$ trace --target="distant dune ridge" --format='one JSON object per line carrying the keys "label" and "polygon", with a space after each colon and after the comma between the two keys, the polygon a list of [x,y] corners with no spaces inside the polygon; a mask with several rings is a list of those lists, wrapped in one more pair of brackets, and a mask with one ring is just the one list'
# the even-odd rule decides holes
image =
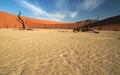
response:
{"label": "distant dune ridge", "polygon": [[[26,25],[27,25],[27,28],[36,28],[51,29],[71,29],[79,27],[84,27],[82,26],[86,27],[88,26],[94,29],[105,30],[120,30],[120,15],[116,16],[106,19],[98,21],[96,20],[91,20],[93,19],[78,22],[74,23],[70,23],[60,22],[50,21],[37,19],[25,17],[23,16],[22,18],[25,20],[23,21],[28,21]],[[17,15],[10,14],[2,11],[0,11],[0,28],[19,28],[23,27],[21,25],[17,20]]]}
{"label": "distant dune ridge", "polygon": [[94,29],[103,30],[120,30],[120,15],[112,17],[102,20],[98,21],[97,21],[93,23],[91,23],[85,26],[86,28],[88,26]]}

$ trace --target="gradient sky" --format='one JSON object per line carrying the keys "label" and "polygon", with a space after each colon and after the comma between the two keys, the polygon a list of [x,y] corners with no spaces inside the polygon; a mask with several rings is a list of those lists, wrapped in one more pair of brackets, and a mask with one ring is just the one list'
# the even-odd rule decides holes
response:
{"label": "gradient sky", "polygon": [[97,15],[98,14],[99,14],[99,18],[102,19],[110,17],[117,15],[120,15],[120,0],[0,0],[0,11],[9,12],[7,13],[15,14],[17,15],[19,10],[20,11],[21,11],[23,16],[25,16],[29,17],[42,19],[47,20],[59,21],[64,22],[75,22],[88,19],[96,19]]}

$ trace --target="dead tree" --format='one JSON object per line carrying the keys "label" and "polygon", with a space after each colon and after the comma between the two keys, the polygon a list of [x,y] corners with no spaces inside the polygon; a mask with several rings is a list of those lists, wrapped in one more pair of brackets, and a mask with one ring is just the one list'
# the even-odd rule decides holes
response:
{"label": "dead tree", "polygon": [[97,31],[92,30],[94,33],[99,34],[99,32]]}
{"label": "dead tree", "polygon": [[80,30],[79,26],[78,28],[74,28],[73,31],[74,32],[79,32]]}
{"label": "dead tree", "polygon": [[21,16],[21,12],[19,10],[18,19],[17,20],[20,24],[21,22],[22,28],[24,31],[26,29],[26,25],[27,21],[25,23],[24,21],[21,17],[20,14]]}

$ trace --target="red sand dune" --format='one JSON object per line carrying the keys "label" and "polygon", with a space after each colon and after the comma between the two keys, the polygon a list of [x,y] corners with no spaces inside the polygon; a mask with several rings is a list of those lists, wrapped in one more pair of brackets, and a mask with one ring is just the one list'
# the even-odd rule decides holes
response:
{"label": "red sand dune", "polygon": [[[23,21],[27,21],[27,25],[26,23],[28,29],[29,28],[45,28],[54,29],[52,28],[57,29],[71,29],[76,28],[82,26],[84,26],[90,23],[91,23],[95,22],[91,20],[82,21],[78,23],[68,23],[58,22],[43,20],[37,19],[25,17],[21,17],[25,20]],[[17,15],[10,14],[5,12],[0,11],[0,28],[21,28],[22,26],[21,25],[17,20],[18,16],[17,18]]]}
{"label": "red sand dune", "polygon": [[[17,17],[18,19],[17,15],[10,14],[5,12],[0,11],[0,28],[21,28],[21,24],[17,21]],[[28,28],[31,26],[33,27],[30,28],[34,27],[35,24],[36,26],[36,23],[39,27],[41,25],[54,24],[64,24],[61,22],[57,22],[44,20],[36,19],[32,18],[22,17],[24,21],[27,21],[27,24],[26,24]]]}
{"label": "red sand dune", "polygon": [[[37,19],[25,17],[22,17],[24,21],[27,21],[27,25],[26,23],[27,28],[42,28],[47,29],[45,28],[50,29],[71,29],[79,27],[86,27],[88,26],[94,29],[99,29],[104,30],[102,29],[107,30],[120,30],[120,14],[119,16],[115,16],[110,18],[98,21],[96,20],[87,20],[74,23],[66,23],[60,22],[50,21]],[[18,19],[17,15],[10,14],[5,12],[0,11],[0,28],[22,28],[21,24],[17,21],[17,17]]]}

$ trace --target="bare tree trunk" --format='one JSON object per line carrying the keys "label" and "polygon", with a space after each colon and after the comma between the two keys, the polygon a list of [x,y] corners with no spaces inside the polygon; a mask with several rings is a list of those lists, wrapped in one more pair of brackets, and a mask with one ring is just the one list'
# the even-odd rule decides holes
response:
{"label": "bare tree trunk", "polygon": [[26,29],[26,25],[27,21],[25,23],[24,21],[21,17],[20,14],[21,16],[21,12],[19,10],[18,19],[17,20],[20,24],[21,22],[22,28],[23,29],[25,30]]}

